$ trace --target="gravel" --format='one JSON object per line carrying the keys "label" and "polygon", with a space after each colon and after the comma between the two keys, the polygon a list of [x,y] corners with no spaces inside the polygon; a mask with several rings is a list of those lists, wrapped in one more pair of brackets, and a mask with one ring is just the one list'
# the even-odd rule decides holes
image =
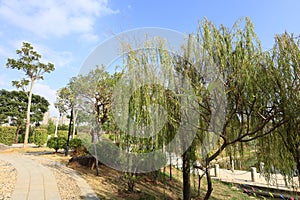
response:
{"label": "gravel", "polygon": [[11,199],[12,194],[14,190],[15,185],[17,178],[17,172],[15,168],[9,163],[5,161],[0,160],[0,200],[7,200]]}

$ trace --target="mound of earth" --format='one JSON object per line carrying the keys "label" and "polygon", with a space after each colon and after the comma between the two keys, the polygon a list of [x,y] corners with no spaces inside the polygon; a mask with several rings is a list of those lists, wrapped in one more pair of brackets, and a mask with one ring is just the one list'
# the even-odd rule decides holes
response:
{"label": "mound of earth", "polygon": [[[88,168],[92,169],[94,168],[96,163],[96,159],[92,156],[90,155],[87,155],[83,156],[76,156],[72,157],[69,161],[69,164],[75,163],[74,162],[79,164],[83,166],[90,167]],[[99,161],[98,164],[101,164]]]}

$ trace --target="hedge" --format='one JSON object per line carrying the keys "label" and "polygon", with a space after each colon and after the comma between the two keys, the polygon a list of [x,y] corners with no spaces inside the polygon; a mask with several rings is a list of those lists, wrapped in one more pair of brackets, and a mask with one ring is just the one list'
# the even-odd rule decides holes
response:
{"label": "hedge", "polygon": [[16,132],[17,128],[16,127],[8,126],[0,126],[0,143],[2,143],[8,145],[12,145],[14,143],[15,139]]}
{"label": "hedge", "polygon": [[55,153],[56,152],[60,149],[61,149],[65,148],[66,144],[66,139],[62,137],[51,137],[47,142],[47,147],[55,149]]}
{"label": "hedge", "polygon": [[42,145],[46,144],[48,137],[47,130],[45,129],[35,129],[34,131],[34,135],[31,137],[33,137],[32,140],[33,138],[32,142],[38,146],[44,146]]}

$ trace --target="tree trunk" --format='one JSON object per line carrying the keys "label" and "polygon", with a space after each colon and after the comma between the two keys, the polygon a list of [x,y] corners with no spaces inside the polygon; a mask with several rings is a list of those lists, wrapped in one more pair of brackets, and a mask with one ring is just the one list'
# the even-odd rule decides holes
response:
{"label": "tree trunk", "polygon": [[204,200],[208,200],[210,198],[212,191],[213,191],[211,178],[210,173],[209,167],[207,167],[206,170],[205,174],[206,173],[208,187]]}
{"label": "tree trunk", "polygon": [[197,196],[200,197],[201,181],[201,177],[202,176],[198,175],[198,185],[197,192],[198,190]]}
{"label": "tree trunk", "polygon": [[17,126],[16,134],[15,141],[16,145],[18,142],[18,138],[20,130],[20,126]]}
{"label": "tree trunk", "polygon": [[27,109],[26,124],[26,128],[25,132],[24,143],[23,147],[26,148],[28,143],[29,134],[30,128],[30,112],[31,108],[32,92],[34,84],[34,79],[31,79],[30,88],[28,96],[28,104]]}
{"label": "tree trunk", "polygon": [[300,189],[300,146],[298,146],[297,149],[297,168],[298,182],[299,185],[298,186]]}
{"label": "tree trunk", "polygon": [[95,164],[96,168],[95,166],[96,170],[96,176],[99,176],[99,171],[98,166],[99,160],[98,162],[98,157],[95,157]]}
{"label": "tree trunk", "polygon": [[188,151],[187,151],[185,152],[184,152],[182,161],[183,173],[183,200],[189,200],[191,199],[190,182],[190,163],[188,153]]}
{"label": "tree trunk", "polygon": [[78,111],[77,110],[73,110],[73,125],[72,129],[73,127],[72,134],[72,139],[75,138],[76,128],[76,122],[78,114]]}
{"label": "tree trunk", "polygon": [[202,175],[198,174],[198,197],[200,197],[201,189],[201,181],[204,175],[204,172]]}
{"label": "tree trunk", "polygon": [[171,155],[169,156],[170,162],[170,167],[169,172],[170,180],[172,180],[172,166],[171,153],[168,153]]}

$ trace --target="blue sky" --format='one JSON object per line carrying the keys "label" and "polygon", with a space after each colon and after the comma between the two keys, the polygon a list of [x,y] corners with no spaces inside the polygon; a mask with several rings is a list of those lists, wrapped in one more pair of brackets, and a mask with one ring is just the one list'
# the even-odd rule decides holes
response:
{"label": "blue sky", "polygon": [[[70,78],[77,75],[82,64],[92,50],[106,39],[126,30],[142,27],[158,27],[172,29],[184,33],[190,33],[196,30],[198,21],[206,17],[217,25],[223,24],[230,27],[241,17],[248,16],[252,19],[256,32],[262,43],[264,50],[272,47],[274,35],[286,31],[300,35],[300,1],[294,0],[243,0],[220,1],[214,0],[207,1],[195,0],[186,1],[172,0],[71,0],[0,0],[0,89],[12,89],[11,80],[17,80],[23,77],[23,73],[10,69],[6,69],[5,65],[8,57],[16,57],[15,50],[20,48],[23,41],[29,41],[42,56],[44,61],[55,63],[56,70],[50,74],[45,76],[45,80],[38,82],[35,86],[34,92],[47,98],[51,103],[55,102],[55,94],[56,90],[66,85]],[[58,115],[52,104],[50,109],[51,115]]]}

